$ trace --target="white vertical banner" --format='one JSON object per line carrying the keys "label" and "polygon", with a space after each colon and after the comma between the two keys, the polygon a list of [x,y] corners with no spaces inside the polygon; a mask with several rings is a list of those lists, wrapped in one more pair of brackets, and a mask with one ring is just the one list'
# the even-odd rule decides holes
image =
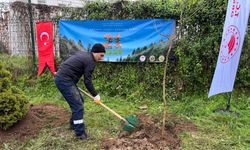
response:
{"label": "white vertical banner", "polygon": [[239,62],[242,48],[247,27],[250,10],[250,0],[228,0],[228,4],[225,22],[223,32],[219,55],[218,57],[217,64],[208,96],[208,97],[221,93],[227,92],[231,92],[233,89],[234,83]]}

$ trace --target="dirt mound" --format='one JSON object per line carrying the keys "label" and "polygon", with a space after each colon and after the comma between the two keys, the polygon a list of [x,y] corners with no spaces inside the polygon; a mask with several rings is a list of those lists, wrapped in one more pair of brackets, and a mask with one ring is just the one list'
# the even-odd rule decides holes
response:
{"label": "dirt mound", "polygon": [[161,123],[160,125],[161,120],[153,118],[149,116],[137,116],[139,117],[140,123],[136,131],[132,132],[133,133],[122,132],[117,138],[113,138],[105,139],[102,142],[102,146],[101,144],[102,149],[109,150],[141,150],[143,149],[158,150],[181,149],[181,142],[179,137],[178,136],[179,133],[183,131],[194,131],[196,130],[196,126],[190,121],[184,118],[179,117],[173,114],[172,115],[168,115],[167,120],[165,127],[165,130],[164,135],[162,138],[161,131]]}
{"label": "dirt mound", "polygon": [[[118,137],[114,138],[107,138],[109,136],[105,136],[101,143],[101,149],[110,150],[139,150],[143,149],[158,150],[181,149],[181,141],[178,134],[183,131],[196,131],[196,126],[192,122],[184,118],[177,116],[173,114],[168,114],[166,123],[165,128],[164,137],[161,136],[161,120],[151,117],[153,116],[143,115],[138,116],[140,123],[134,132],[131,133],[125,132],[120,133]],[[35,105],[31,107],[26,117],[17,123],[12,127],[6,131],[0,129],[0,144],[7,142],[13,139],[23,140],[27,137],[35,137],[39,132],[42,128],[49,127],[54,127],[62,125],[63,123],[67,123],[70,113],[64,109],[60,107],[48,104],[44,105]]]}
{"label": "dirt mound", "polygon": [[44,104],[46,105],[37,105],[31,106],[29,111],[25,117],[14,125],[12,127],[5,131],[0,129],[0,144],[1,144],[10,140],[15,139],[23,139],[26,137],[32,137],[36,136],[41,129],[45,127],[54,127],[59,126],[64,123],[67,122],[69,117],[70,113],[68,112],[64,109],[54,105],[48,104]]}

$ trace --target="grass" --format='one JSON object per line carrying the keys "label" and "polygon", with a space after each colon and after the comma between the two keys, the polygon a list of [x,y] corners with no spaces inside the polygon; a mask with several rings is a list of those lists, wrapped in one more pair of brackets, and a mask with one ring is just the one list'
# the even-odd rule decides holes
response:
{"label": "grass", "polygon": [[[218,108],[225,108],[227,99],[227,95],[223,94],[208,99],[206,94],[202,95],[186,96],[178,100],[167,99],[167,108],[168,112],[177,114],[186,117],[196,124],[198,128],[196,132],[185,132],[180,135],[181,137],[182,149],[187,150],[240,150],[250,150],[250,97],[245,94],[232,96],[231,106],[233,111],[240,113],[240,117],[230,114],[214,113],[213,111]],[[64,149],[85,150],[91,150],[100,149],[101,139],[115,137],[121,131],[120,120],[107,111],[91,102],[91,100],[85,96],[85,119],[87,123],[87,132],[95,139],[88,141],[79,141],[75,140],[73,131],[68,130],[67,121],[64,125],[53,128],[46,128],[42,130],[36,138],[31,138],[21,141],[13,140],[1,146],[3,150],[19,149],[22,150],[46,150],[51,149],[59,150]],[[55,86],[51,75],[46,75],[36,79],[29,79],[27,74],[18,77],[15,84],[25,93],[31,104],[37,104],[50,103],[55,104],[69,110],[69,107]],[[103,103],[116,111],[124,117],[133,114],[144,113],[156,116],[161,118],[163,110],[163,103],[154,99],[139,101],[128,101],[120,97],[109,97],[102,93]],[[1,60],[7,65],[7,60],[15,67],[20,69],[22,65],[23,60],[17,61],[18,58],[14,58],[2,59],[2,56],[0,55]],[[147,109],[140,109],[142,105]],[[20,62],[17,66],[15,62]]]}
{"label": "grass", "polygon": [[[182,135],[183,149],[205,149],[210,150],[214,149],[225,150],[231,149],[240,150],[246,150],[250,149],[250,117],[249,119],[250,113],[249,103],[245,102],[249,102],[250,98],[243,95],[237,99],[236,98],[232,101],[231,105],[233,106],[232,109],[240,114],[239,118],[237,115],[228,113],[213,113],[213,110],[220,108],[225,108],[226,103],[226,99],[222,96],[217,96],[209,100],[200,99],[196,98],[189,104],[184,103],[184,105],[180,103],[172,107],[175,109],[180,110],[180,114],[188,117],[199,126],[199,131],[191,133],[186,133]],[[190,108],[194,110],[190,113],[191,109]],[[197,105],[192,105],[195,103]]]}

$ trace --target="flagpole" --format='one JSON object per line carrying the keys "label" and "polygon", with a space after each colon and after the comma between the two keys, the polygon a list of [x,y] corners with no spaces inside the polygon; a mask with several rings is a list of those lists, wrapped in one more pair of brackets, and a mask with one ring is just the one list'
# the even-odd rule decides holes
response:
{"label": "flagpole", "polygon": [[221,108],[219,108],[215,110],[214,111],[214,112],[224,114],[229,114],[234,115],[238,117],[240,116],[240,113],[232,111],[231,109],[231,105],[230,102],[231,104],[232,93],[232,91],[229,95],[228,93],[229,96],[227,101],[226,108],[225,109]]}
{"label": "flagpole", "polygon": [[31,0],[28,0],[28,5],[29,3],[28,8],[29,12],[30,24],[31,37],[32,43],[32,47],[33,61],[33,68],[35,72],[36,70],[36,58],[35,49],[34,34],[33,26],[32,15],[32,11],[31,13],[32,8],[31,4]]}
{"label": "flagpole", "polygon": [[226,106],[226,111],[230,111],[231,106],[230,106],[232,94],[232,92],[231,92],[228,99]]}

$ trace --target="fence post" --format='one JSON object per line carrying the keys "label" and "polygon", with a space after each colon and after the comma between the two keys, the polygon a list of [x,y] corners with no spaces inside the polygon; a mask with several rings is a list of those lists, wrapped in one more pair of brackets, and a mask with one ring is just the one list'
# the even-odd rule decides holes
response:
{"label": "fence post", "polygon": [[33,62],[34,68],[33,68],[35,72],[36,70],[36,66],[37,68],[36,63],[36,57],[35,50],[34,35],[33,24],[32,15],[32,11],[31,0],[28,0],[28,7],[30,22],[30,30],[31,34],[32,46]]}

